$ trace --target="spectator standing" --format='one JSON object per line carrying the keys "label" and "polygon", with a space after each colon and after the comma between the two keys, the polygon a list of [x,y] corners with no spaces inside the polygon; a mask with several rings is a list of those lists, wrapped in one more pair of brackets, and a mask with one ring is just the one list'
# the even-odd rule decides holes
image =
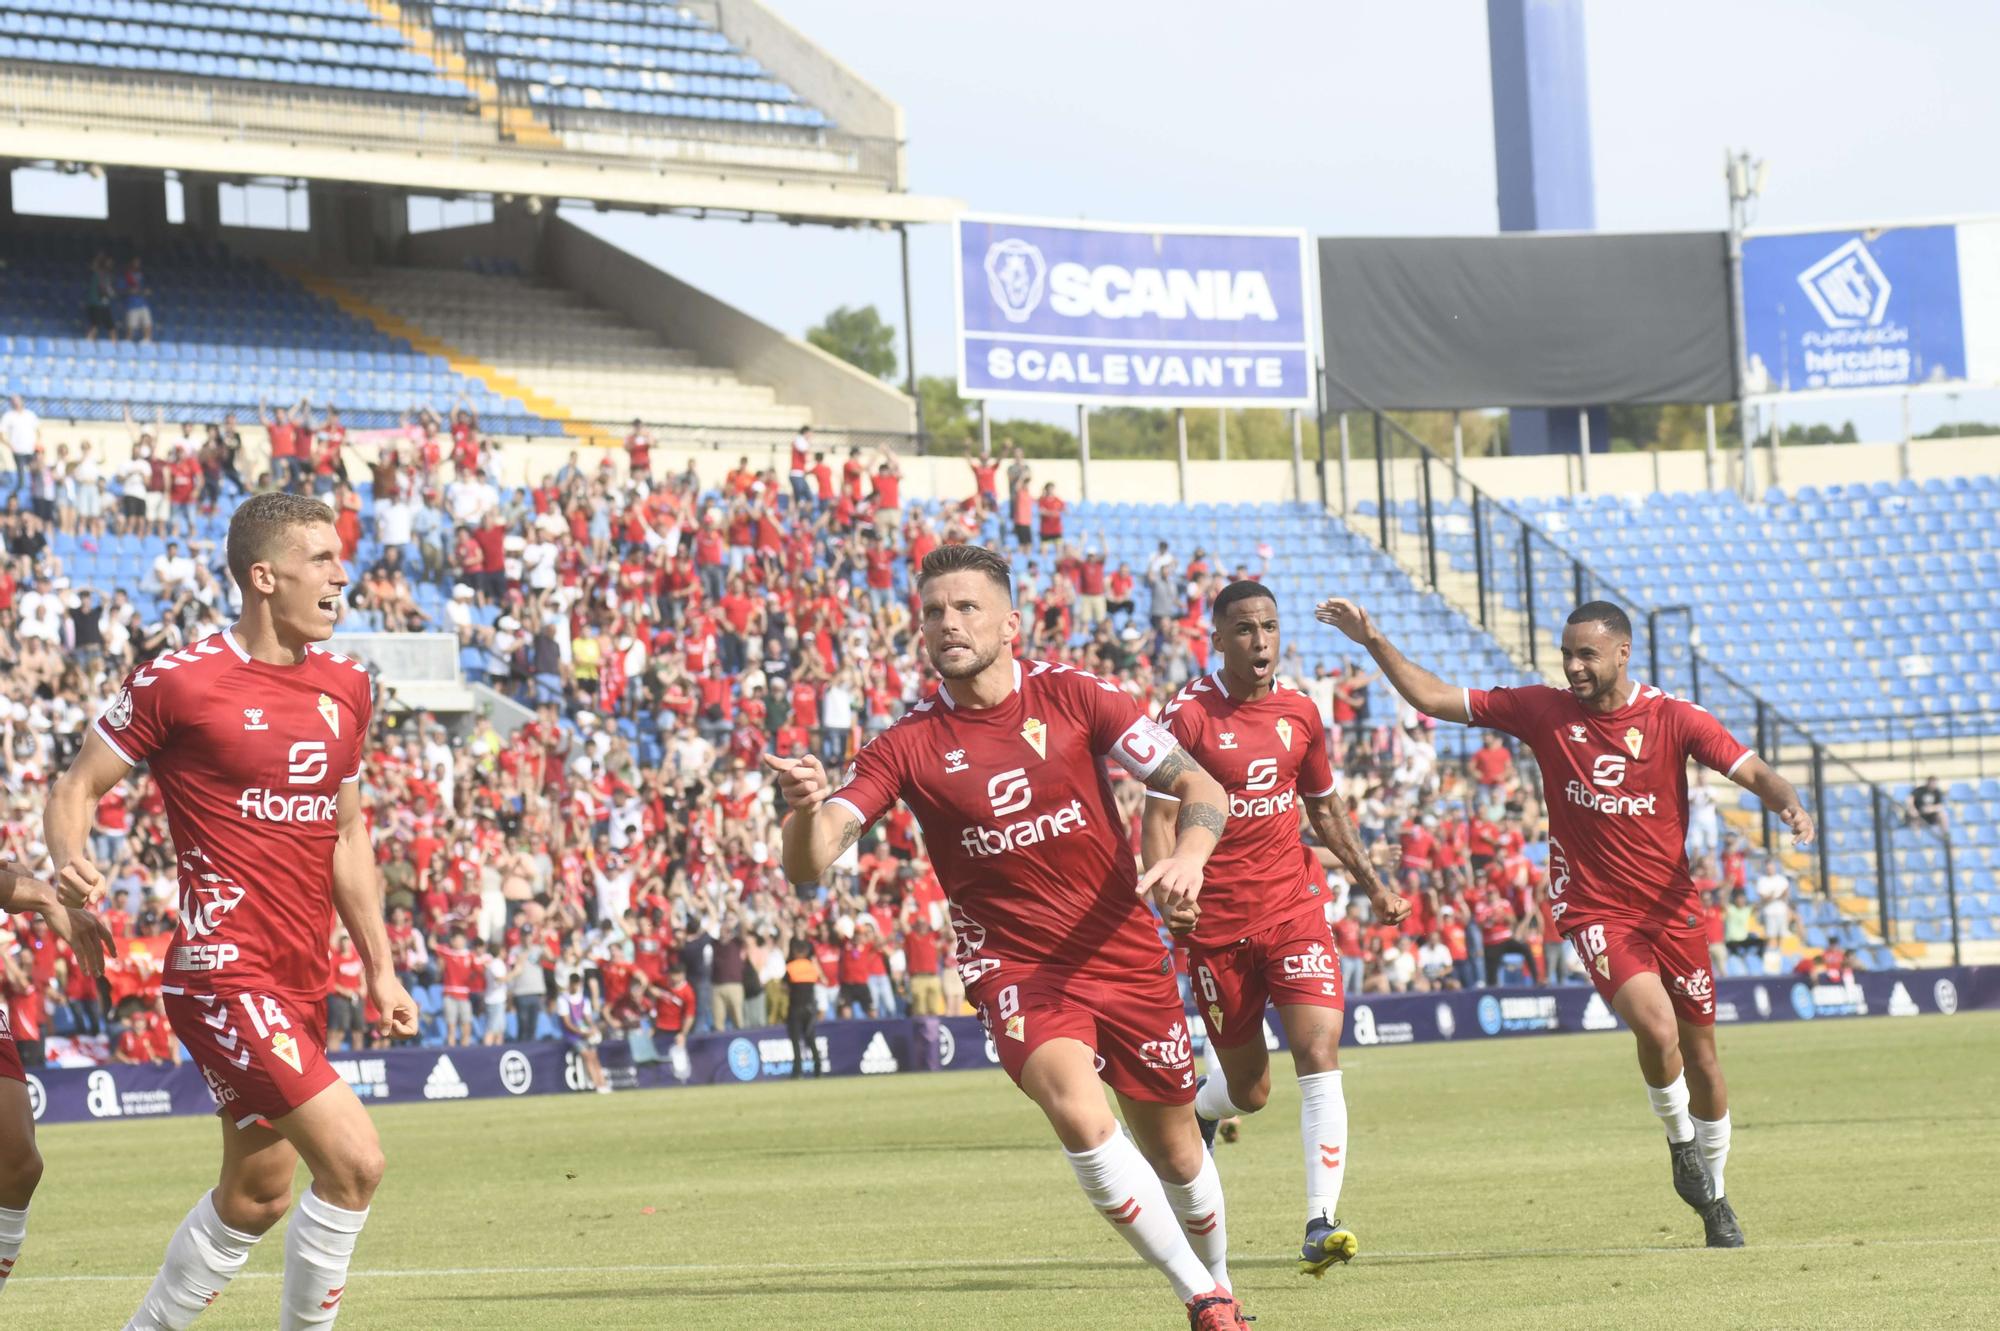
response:
{"label": "spectator standing", "polygon": [[593,1005],[584,990],[584,976],[579,972],[571,975],[557,1005],[557,1016],[565,1044],[576,1055],[590,1077],[594,1090],[600,1094],[610,1094],[610,1088],[597,1052],[601,1037]]}
{"label": "spectator standing", "polygon": [[474,949],[479,974],[483,979],[483,1005],[485,1025],[483,1043],[488,1046],[502,1045],[506,1040],[506,1021],[509,997],[508,986],[508,967],[504,957],[484,936],[475,940]]}
{"label": "spectator standing", "polygon": [[10,396],[8,410],[0,415],[0,433],[5,435],[13,459],[15,472],[14,490],[19,495],[29,488],[39,442],[40,419],[27,405],[20,394]]}
{"label": "spectator standing", "polygon": [[135,256],[129,260],[124,273],[122,289],[125,305],[124,330],[127,340],[151,344],[153,340],[154,323],[149,301],[151,292],[143,273],[141,258]]}
{"label": "spectator standing", "polygon": [[788,996],[787,1030],[793,1053],[791,1078],[803,1077],[808,1053],[812,1055],[814,1077],[823,1076],[824,1069],[818,1056],[815,1032],[818,1019],[818,992],[827,986],[828,979],[814,955],[812,945],[805,938],[796,938],[789,944],[785,975]]}
{"label": "spectator standing", "polygon": [[118,338],[114,315],[117,282],[112,260],[108,254],[100,253],[93,258],[87,282],[84,303],[87,341],[95,342],[101,332],[108,341],[116,342]]}
{"label": "spectator standing", "polygon": [[365,1047],[367,1041],[366,1006],[364,994],[363,963],[347,932],[342,928],[336,932],[332,953],[332,980],[327,1002],[328,1039],[327,1046],[329,1052],[347,1047],[358,1050]]}
{"label": "spectator standing", "polygon": [[723,936],[713,944],[712,1030],[741,1030],[745,1028],[745,985],[743,981],[745,965],[746,935],[740,923],[732,916],[724,920]]}
{"label": "spectator standing", "polygon": [[440,966],[445,1043],[449,1045],[466,1045],[473,1043],[473,995],[475,988],[483,995],[485,981],[482,965],[469,948],[467,936],[463,929],[453,929],[447,942],[434,950]]}
{"label": "spectator standing", "polygon": [[689,919],[679,957],[680,968],[692,992],[694,1001],[690,1025],[695,1034],[716,1030],[714,983],[716,971],[716,941],[700,919]]}
{"label": "spectator standing", "polygon": [[1795,917],[1792,902],[1793,882],[1775,858],[1766,858],[1762,871],[1755,883],[1757,910],[1764,937],[1766,974],[1778,974],[1782,940],[1792,934]]}
{"label": "spectator standing", "polygon": [[525,1041],[538,1039],[540,1022],[547,1003],[547,983],[543,967],[544,949],[540,940],[531,933],[527,933],[512,948],[509,959],[509,990],[516,1017],[516,1038]]}
{"label": "spectator standing", "polygon": [[927,912],[919,909],[904,937],[905,966],[911,1016],[934,1017],[946,1015],[940,975],[940,956],[939,938],[932,926]]}
{"label": "spectator standing", "polygon": [[807,462],[812,452],[813,442],[811,425],[802,425],[791,440],[788,463],[788,481],[794,512],[801,515],[812,512],[814,508],[814,492]]}
{"label": "spectator standing", "polygon": [[1725,949],[1747,967],[1760,958],[1763,950],[1763,940],[1756,932],[1756,914],[1743,887],[1730,889],[1727,901],[1723,908]]}
{"label": "spectator standing", "polygon": [[1688,791],[1689,827],[1686,852],[1691,861],[1714,854],[1720,847],[1720,824],[1718,803],[1708,781],[1707,770],[1697,765],[1694,778]]}
{"label": "spectator standing", "polygon": [[1944,833],[1948,827],[1945,792],[1938,778],[1934,775],[1927,778],[1925,782],[1913,788],[1906,803],[1906,817],[1912,825],[1920,823]]}
{"label": "spectator standing", "polygon": [[1042,553],[1046,554],[1060,547],[1063,537],[1063,517],[1066,506],[1063,500],[1057,495],[1055,483],[1050,482],[1045,484],[1040,498],[1037,504],[1040,546]]}

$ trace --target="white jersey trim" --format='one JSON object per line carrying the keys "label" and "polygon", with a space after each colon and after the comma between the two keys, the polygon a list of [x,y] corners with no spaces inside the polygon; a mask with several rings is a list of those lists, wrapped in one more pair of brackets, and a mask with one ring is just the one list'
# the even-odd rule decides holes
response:
{"label": "white jersey trim", "polygon": [[1318,792],[1302,792],[1305,798],[1312,799],[1319,799],[1324,798],[1334,793],[1338,786],[1338,777],[1325,789]]}
{"label": "white jersey trim", "polygon": [[224,642],[241,661],[248,662],[252,659],[245,649],[241,647],[233,632],[233,626],[223,628],[220,635]]}
{"label": "white jersey trim", "polygon": [[1462,705],[1466,718],[1464,724],[1470,727],[1475,724],[1473,712],[1470,702],[1470,686],[1462,688]]}
{"label": "white jersey trim", "polygon": [[1146,799],[1155,799],[1178,803],[1179,797],[1168,793],[1156,791],[1148,787],[1144,792]]}
{"label": "white jersey trim", "polygon": [[871,820],[865,817],[860,809],[850,801],[838,794],[827,797],[825,802],[842,806],[851,812],[864,831],[871,825]]}
{"label": "white jersey trim", "polygon": [[1754,756],[1754,750],[1746,749],[1726,770],[1724,774],[1729,778],[1734,778],[1736,773],[1744,763]]}
{"label": "white jersey trim", "polygon": [[[937,690],[937,695],[948,708],[955,710],[958,705],[952,696],[945,681],[941,681]],[[1013,678],[1012,693],[1020,693],[1022,686],[1022,669],[1020,659],[1016,657],[1013,662]]]}
{"label": "white jersey trim", "polygon": [[103,722],[103,718],[99,717],[92,725],[93,730],[104,743],[123,761],[129,766],[137,766],[138,762],[124,751],[112,736],[109,729]]}

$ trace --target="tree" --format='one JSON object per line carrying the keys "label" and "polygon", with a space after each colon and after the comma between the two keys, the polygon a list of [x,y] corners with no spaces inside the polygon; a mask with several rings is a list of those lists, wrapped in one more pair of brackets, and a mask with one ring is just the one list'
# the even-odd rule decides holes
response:
{"label": "tree", "polygon": [[884,323],[873,304],[856,309],[840,305],[819,324],[808,329],[806,336],[810,344],[843,360],[870,375],[885,380],[894,377],[899,363],[895,348],[897,329]]}

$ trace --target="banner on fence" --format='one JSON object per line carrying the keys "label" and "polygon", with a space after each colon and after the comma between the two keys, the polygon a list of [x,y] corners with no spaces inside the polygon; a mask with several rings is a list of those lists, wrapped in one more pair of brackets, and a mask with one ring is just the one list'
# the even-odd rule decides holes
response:
{"label": "banner on fence", "polygon": [[1891,389],[1966,383],[2000,385],[2000,222],[1989,222],[1758,235],[1744,241],[1742,275],[1748,394]]}
{"label": "banner on fence", "polygon": [[[1593,988],[1580,986],[1350,996],[1342,1043],[1360,1047],[1615,1030],[1622,1023]],[[336,1053],[330,1062],[351,1088],[370,1103],[409,1103],[590,1091],[593,1087],[578,1054],[555,1041],[503,1047],[423,1047]],[[1869,1016],[1897,1018],[2000,1006],[2000,967],[1862,972],[1843,984],[1817,984],[1789,976],[1715,981],[1714,999],[1718,1024],[1816,1020]],[[837,1077],[998,1068],[993,1042],[977,1017],[830,1021],[819,1025],[801,1075],[813,1075],[815,1063]],[[38,1121],[71,1122],[213,1112],[214,1102],[194,1064],[172,1066],[36,1067],[28,1073],[31,1106]],[[692,1036],[683,1047],[659,1041],[656,1057],[636,1060],[624,1040],[606,1041],[599,1050],[613,1089],[740,1084],[793,1076],[793,1045],[780,1027]],[[1282,1023],[1268,1011],[1263,1031],[1269,1050],[1287,1048]]]}
{"label": "banner on fence", "polygon": [[1315,399],[1307,238],[1302,231],[1259,231],[1095,224],[974,215],[955,222],[960,393],[967,397],[1018,396],[1150,405],[1309,406]]}

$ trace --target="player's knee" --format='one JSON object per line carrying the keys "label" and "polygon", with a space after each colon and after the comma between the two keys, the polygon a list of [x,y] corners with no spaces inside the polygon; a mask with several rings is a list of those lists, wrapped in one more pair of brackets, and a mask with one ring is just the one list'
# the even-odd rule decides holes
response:
{"label": "player's knee", "polygon": [[217,1188],[214,1200],[217,1212],[226,1225],[245,1233],[262,1234],[276,1226],[289,1209],[292,1201],[290,1175],[288,1171],[285,1175],[243,1180]]}
{"label": "player's knee", "polygon": [[15,1209],[24,1208],[35,1191],[43,1175],[44,1164],[38,1150],[32,1144],[11,1159],[0,1160],[0,1203]]}
{"label": "player's knee", "polygon": [[1268,1103],[1272,1086],[1268,1067],[1256,1080],[1241,1084],[1230,1084],[1230,1102],[1245,1114],[1261,1111]]}

